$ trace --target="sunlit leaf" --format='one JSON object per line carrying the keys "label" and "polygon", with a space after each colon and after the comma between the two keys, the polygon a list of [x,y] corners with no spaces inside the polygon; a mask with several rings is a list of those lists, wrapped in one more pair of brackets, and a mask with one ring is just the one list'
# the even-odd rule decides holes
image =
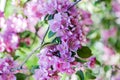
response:
{"label": "sunlit leaf", "polygon": [[6,0],[5,12],[4,10],[4,12],[6,17],[7,17],[13,14],[14,10],[14,8],[11,2],[13,1],[11,0]]}

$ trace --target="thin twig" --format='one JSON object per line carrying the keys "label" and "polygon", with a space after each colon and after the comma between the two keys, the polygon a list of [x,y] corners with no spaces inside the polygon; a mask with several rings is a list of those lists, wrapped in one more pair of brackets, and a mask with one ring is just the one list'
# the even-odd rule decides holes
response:
{"label": "thin twig", "polygon": [[28,55],[22,63],[21,65],[16,68],[12,68],[11,71],[14,71],[19,70],[23,68],[23,66],[34,53],[40,48],[41,48],[41,45],[40,45]]}
{"label": "thin twig", "polygon": [[115,66],[115,69],[120,70],[120,68],[117,66]]}
{"label": "thin twig", "polygon": [[45,34],[41,43],[41,46],[43,44],[46,36],[49,30],[49,27],[48,27]]}
{"label": "thin twig", "polygon": [[68,8],[69,11],[72,7],[73,7],[82,0],[77,0],[79,1],[76,1],[73,5]]}
{"label": "thin twig", "polygon": [[49,30],[49,27],[48,27],[46,32],[40,45],[34,50],[30,53],[29,54],[22,63],[21,65],[16,68],[12,68],[11,71],[14,71],[19,70],[23,68],[23,66],[34,53],[39,49],[41,50],[43,44],[46,36]]}

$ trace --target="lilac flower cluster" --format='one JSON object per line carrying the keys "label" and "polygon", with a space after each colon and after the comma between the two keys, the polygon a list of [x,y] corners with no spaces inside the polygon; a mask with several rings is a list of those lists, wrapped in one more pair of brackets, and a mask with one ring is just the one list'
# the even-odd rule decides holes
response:
{"label": "lilac flower cluster", "polygon": [[10,16],[7,20],[4,16],[4,13],[2,12],[0,12],[0,30],[1,28],[0,35],[0,52],[4,52],[5,50],[10,53],[17,49],[19,44],[19,37],[18,33],[25,31],[27,28],[27,23],[26,19],[23,18],[22,15],[16,15]]}
{"label": "lilac flower cluster", "polygon": [[48,21],[49,27],[50,25],[50,30],[55,33],[56,33],[56,35],[60,40],[61,41],[57,44],[45,47],[40,53],[39,56],[39,68],[40,69],[36,70],[35,76],[36,80],[51,80],[49,79],[59,80],[60,78],[59,73],[63,73],[72,74],[75,72],[75,66],[81,63],[79,63],[75,61],[76,51],[79,49],[77,48],[81,48],[83,43],[86,41],[86,33],[84,28],[92,24],[92,20],[90,19],[91,15],[88,12],[81,9],[79,9],[74,6],[71,9],[70,7],[73,3],[68,0],[47,0],[49,1],[43,0],[39,0],[37,1],[39,6],[42,6],[42,9],[38,9],[40,14],[42,14],[41,18],[44,14],[48,14],[53,16],[53,19],[49,20]]}
{"label": "lilac flower cluster", "polygon": [[1,59],[0,60],[0,80],[16,80],[16,78],[14,74],[15,74],[15,72],[11,72],[11,68],[13,68],[17,65],[16,64],[13,59],[9,56],[8,57]]}

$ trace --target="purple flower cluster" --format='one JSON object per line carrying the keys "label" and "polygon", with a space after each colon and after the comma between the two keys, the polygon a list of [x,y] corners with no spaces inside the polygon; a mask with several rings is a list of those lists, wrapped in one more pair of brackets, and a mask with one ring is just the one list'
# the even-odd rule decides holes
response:
{"label": "purple flower cluster", "polygon": [[16,78],[14,74],[16,73],[14,72],[15,73],[11,72],[11,68],[13,68],[17,65],[16,64],[10,56],[7,57],[2,59],[0,59],[0,80],[16,80]]}
{"label": "purple flower cluster", "polygon": [[4,13],[2,12],[0,12],[0,30],[1,28],[0,37],[0,52],[4,52],[5,50],[10,53],[14,51],[14,50],[18,48],[19,42],[19,37],[18,33],[25,31],[27,28],[27,23],[26,19],[23,18],[22,15],[16,15],[10,16],[7,20],[4,16]]}
{"label": "purple flower cluster", "polygon": [[48,14],[53,16],[53,19],[49,20],[48,21],[49,27],[50,25],[50,30],[55,33],[56,33],[56,36],[60,38],[60,43],[50,46],[45,47],[40,53],[39,56],[39,68],[40,69],[36,70],[35,76],[36,80],[49,80],[52,78],[55,80],[59,80],[60,78],[59,73],[64,73],[71,74],[75,72],[75,66],[81,63],[79,63],[75,61],[76,51],[79,49],[77,48],[81,48],[82,44],[83,43],[87,40],[86,39],[85,35],[86,33],[84,28],[92,24],[92,20],[89,18],[91,17],[90,13],[81,9],[79,9],[74,6],[71,9],[70,6],[72,6],[72,2],[71,2],[68,0],[47,0],[49,1],[43,0],[38,0],[38,5],[41,5],[43,10],[40,10],[40,13]]}

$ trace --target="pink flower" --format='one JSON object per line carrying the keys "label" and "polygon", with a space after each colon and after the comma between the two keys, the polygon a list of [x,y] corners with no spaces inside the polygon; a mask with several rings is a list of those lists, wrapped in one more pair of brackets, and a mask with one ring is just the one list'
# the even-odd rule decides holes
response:
{"label": "pink flower", "polygon": [[32,18],[30,17],[35,18],[41,18],[43,15],[44,14],[40,12],[43,12],[39,9],[43,9],[41,5],[39,5],[39,3],[35,1],[31,1],[29,2],[28,2],[25,8],[24,13],[27,17],[28,15],[28,18]]}
{"label": "pink flower", "polygon": [[102,56],[102,60],[103,60],[105,64],[110,65],[114,65],[118,63],[119,56],[116,54],[114,53],[116,53],[114,49],[111,47],[107,45],[104,45],[103,49],[103,53],[104,53]]}
{"label": "pink flower", "polygon": [[91,17],[91,14],[87,11],[81,9],[80,12],[82,16],[83,19],[86,19]]}
{"label": "pink flower", "polygon": [[0,10],[0,17],[3,17],[4,16],[4,12],[1,12]]}
{"label": "pink flower", "polygon": [[16,64],[10,56],[7,57],[2,59],[0,59],[0,80],[16,80],[16,78],[14,74],[16,73],[11,72],[11,68],[13,68],[17,65]]}
{"label": "pink flower", "polygon": [[[17,34],[15,33],[11,33],[13,32],[6,31],[3,35],[5,45],[6,51],[10,53],[11,52],[12,52],[16,49],[18,48],[19,40],[19,38]],[[9,41],[8,42],[8,40],[9,40]]]}
{"label": "pink flower", "polygon": [[93,23],[94,22],[90,19],[91,15],[90,13],[84,10],[80,10],[80,12],[78,12],[82,15],[81,18],[82,18],[81,23],[83,25],[92,25]]}
{"label": "pink flower", "polygon": [[108,42],[107,41],[110,37],[114,37],[116,35],[117,29],[114,27],[108,30],[104,30],[102,31],[102,35],[101,35],[104,42]]}
{"label": "pink flower", "polygon": [[37,69],[35,72],[34,78],[37,80],[46,80],[50,77],[48,77],[48,73],[47,70],[40,68],[41,69]]}
{"label": "pink flower", "polygon": [[93,22],[89,17],[88,19],[84,19],[81,23],[85,25],[92,25],[93,23]]}
{"label": "pink flower", "polygon": [[91,57],[89,60],[88,65],[89,68],[94,68],[96,63],[96,58],[95,57]]}
{"label": "pink flower", "polygon": [[52,20],[48,21],[50,26],[50,28],[53,32],[57,32],[60,28],[61,24],[61,14],[59,13],[54,15],[54,20]]}
{"label": "pink flower", "polygon": [[0,52],[3,52],[5,49],[5,44],[3,39],[1,35],[0,38]]}
{"label": "pink flower", "polygon": [[24,19],[22,15],[16,15],[18,16],[13,16],[9,17],[8,22],[7,20],[7,25],[9,28],[10,26],[12,30],[13,28],[14,32],[19,33],[25,31],[27,28],[27,20],[25,18]]}
{"label": "pink flower", "polygon": [[67,42],[70,50],[71,49],[72,51],[76,51],[79,47],[80,49],[80,44],[81,46],[80,42],[76,37],[72,36],[71,35],[71,39],[70,37],[68,41]]}
{"label": "pink flower", "polygon": [[120,5],[119,1],[116,0],[112,2],[113,10],[116,12],[120,12]]}
{"label": "pink flower", "polygon": [[[59,0],[51,0],[47,1],[39,0],[39,4],[42,4],[42,8],[45,10],[43,10],[44,14],[45,12],[49,14],[53,14],[55,11],[56,10],[59,12],[63,12],[67,11],[67,10],[71,4],[72,3],[68,0],[63,0],[65,1]],[[42,11],[42,10],[41,9],[41,11]]]}
{"label": "pink flower", "polygon": [[0,12],[0,28],[2,28],[6,27],[6,21],[4,17],[4,13],[2,12]]}
{"label": "pink flower", "polygon": [[63,54],[68,53],[68,50],[69,48],[66,42],[64,41],[63,40],[62,44],[60,44],[56,46],[57,48],[57,50],[59,50],[61,54],[61,55],[65,55]]}
{"label": "pink flower", "polygon": [[115,51],[111,48],[113,47],[105,46],[104,46],[103,50],[104,48],[104,53],[110,55],[114,55],[115,53]]}
{"label": "pink flower", "polygon": [[30,30],[30,31],[35,33],[35,26],[37,23],[41,18],[41,17],[46,15],[48,13],[42,12],[44,10],[40,10],[44,8],[43,7],[42,5],[39,5],[39,3],[35,1],[29,1],[26,5],[24,9],[24,13],[27,17],[27,20],[28,30]]}

